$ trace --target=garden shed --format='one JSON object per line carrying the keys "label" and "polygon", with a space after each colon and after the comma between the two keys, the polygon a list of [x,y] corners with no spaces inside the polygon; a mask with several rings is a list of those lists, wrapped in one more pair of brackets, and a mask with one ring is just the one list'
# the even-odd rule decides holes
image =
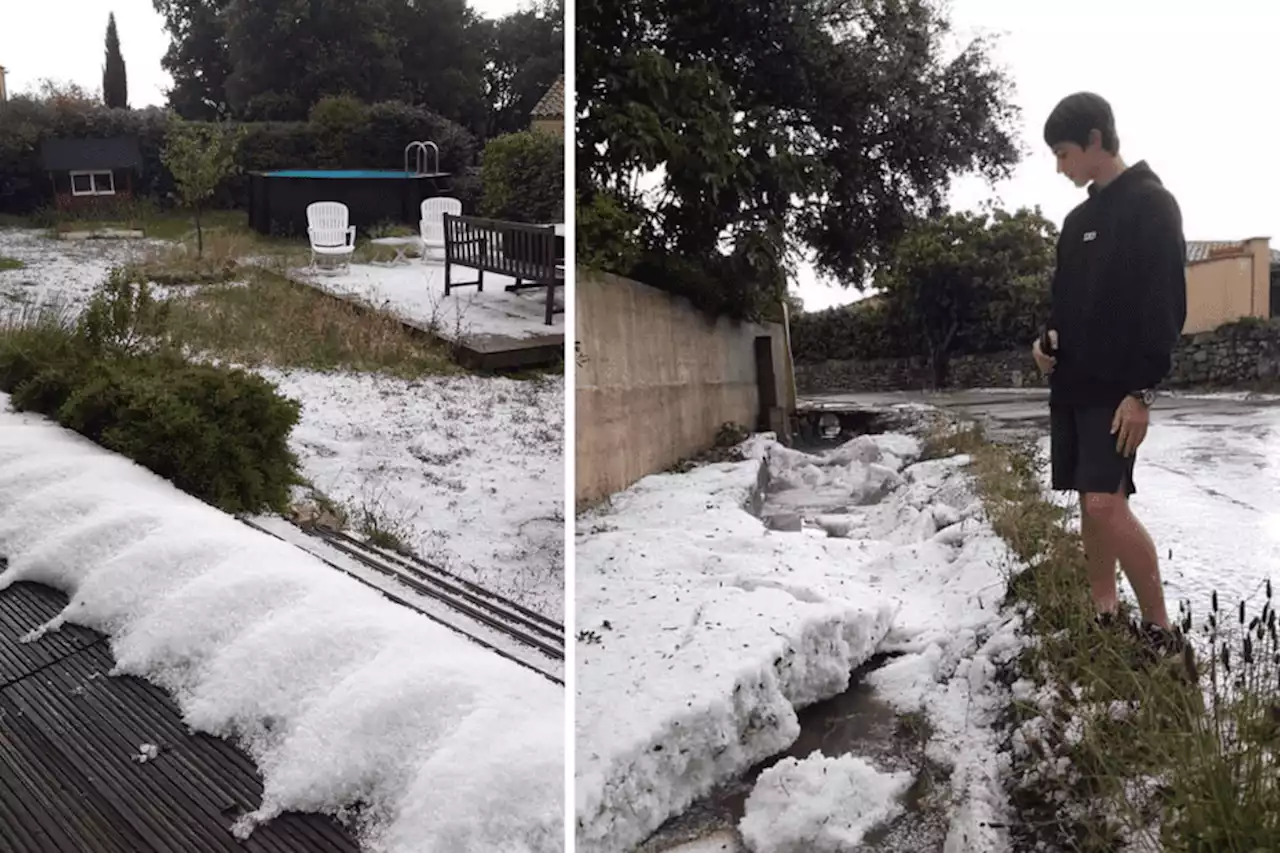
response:
{"label": "garden shed", "polygon": [[41,145],[42,167],[50,176],[56,206],[61,209],[92,205],[106,199],[132,197],[137,173],[143,164],[138,138],[129,135],[108,138],[45,139]]}

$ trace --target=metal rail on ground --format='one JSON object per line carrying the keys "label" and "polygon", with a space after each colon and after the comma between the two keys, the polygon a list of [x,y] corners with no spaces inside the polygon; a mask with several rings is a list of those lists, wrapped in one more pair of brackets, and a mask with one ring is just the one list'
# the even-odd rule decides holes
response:
{"label": "metal rail on ground", "polygon": [[[535,631],[525,629],[529,619],[517,620],[509,611],[526,609],[497,594],[483,591],[495,603],[477,606],[471,599],[444,591],[438,582],[428,583],[403,569],[406,557],[397,564],[381,548],[374,551],[371,546],[345,534],[338,536],[328,535],[294,525],[300,531],[324,543],[334,550],[366,567],[394,580],[416,593],[441,602],[460,613],[554,660],[564,661],[564,645],[563,628],[558,634],[540,624]],[[564,680],[553,673],[545,671],[492,643],[438,617],[412,602],[317,554],[311,554],[333,569],[340,571],[374,589],[390,600],[415,611],[509,660],[535,672],[560,686],[564,686]],[[247,518],[240,518],[241,522],[258,531],[298,547],[287,539]],[[557,624],[536,613],[540,621]]]}

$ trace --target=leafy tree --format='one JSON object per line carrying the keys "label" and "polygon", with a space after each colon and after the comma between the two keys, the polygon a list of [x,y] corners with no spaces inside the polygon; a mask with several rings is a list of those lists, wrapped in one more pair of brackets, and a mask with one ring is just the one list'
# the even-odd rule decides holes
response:
{"label": "leafy tree", "polygon": [[75,82],[58,80],[53,78],[43,78],[38,80],[28,96],[31,100],[48,105],[60,110],[77,111],[89,111],[99,108],[104,99],[100,90],[87,90]]}
{"label": "leafy tree", "polygon": [[127,79],[126,66],[121,53],[116,21],[113,13],[109,13],[105,42],[105,61],[103,71],[103,101],[108,108],[128,109]]}
{"label": "leafy tree", "polygon": [[487,134],[492,137],[529,128],[531,112],[565,68],[564,0],[540,0],[536,5],[491,23],[491,33],[488,41],[486,87],[492,114]]}
{"label": "leafy tree", "polygon": [[226,88],[231,66],[227,37],[226,14],[231,0],[153,0],[154,9],[164,17],[171,44],[161,61],[162,67],[173,77],[173,86],[168,92],[169,106],[182,117],[191,120],[218,120],[229,116]]}
{"label": "leafy tree", "polygon": [[876,286],[883,289],[887,310],[899,312],[908,327],[918,333],[924,355],[929,358],[936,387],[946,387],[949,359],[955,351],[979,352],[992,348],[1004,348],[1013,341],[1030,341],[1045,314],[1054,260],[1055,227],[1036,210],[1019,209],[1016,213],[955,212],[918,224],[899,241],[875,279]]}
{"label": "leafy tree", "polygon": [[236,151],[242,136],[220,125],[188,122],[176,117],[171,122],[166,135],[166,145],[160,157],[173,176],[178,196],[182,204],[193,211],[197,235],[197,257],[202,256],[203,242],[201,215],[203,207],[214,194],[221,183],[237,171],[235,161]]}
{"label": "leafy tree", "polygon": [[588,207],[596,193],[606,193],[642,221],[636,240],[643,259],[628,274],[678,282],[680,289],[748,313],[783,296],[793,250],[809,246],[822,273],[859,286],[909,224],[942,208],[952,178],[964,173],[1003,177],[1017,159],[1008,80],[989,63],[990,43],[979,38],[955,54],[948,50],[948,23],[935,0],[580,0],[577,8],[577,179]]}
{"label": "leafy tree", "polygon": [[459,124],[482,138],[487,134],[491,110],[486,93],[486,68],[492,23],[479,17],[465,0],[398,0],[391,4],[389,16],[391,32],[403,71],[399,90],[386,96],[424,107]]}
{"label": "leafy tree", "polygon": [[368,103],[386,99],[398,92],[403,66],[391,33],[389,12],[392,0],[271,0],[231,0],[227,10],[227,36],[231,68],[226,87],[232,117],[248,120],[303,120],[314,104],[327,95],[348,94]]}
{"label": "leafy tree", "polygon": [[324,96],[349,94],[365,102],[400,101],[427,108],[483,137],[526,129],[529,112],[564,67],[563,0],[538,0],[540,5],[495,22],[478,16],[465,0],[151,0],[165,20],[171,43],[161,63],[175,81],[168,94],[170,107],[186,119],[300,120]]}

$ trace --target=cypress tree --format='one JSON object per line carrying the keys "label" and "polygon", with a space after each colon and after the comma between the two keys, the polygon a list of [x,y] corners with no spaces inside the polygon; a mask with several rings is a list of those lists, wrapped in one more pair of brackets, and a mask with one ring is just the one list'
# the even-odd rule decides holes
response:
{"label": "cypress tree", "polygon": [[110,13],[106,34],[106,49],[102,91],[106,106],[112,108],[128,108],[127,79],[125,63],[120,51],[120,45],[114,13]]}

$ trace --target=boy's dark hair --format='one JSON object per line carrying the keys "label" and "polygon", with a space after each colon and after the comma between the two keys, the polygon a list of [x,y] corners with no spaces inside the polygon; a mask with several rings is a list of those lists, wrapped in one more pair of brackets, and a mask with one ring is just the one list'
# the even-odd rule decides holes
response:
{"label": "boy's dark hair", "polygon": [[1119,141],[1116,134],[1114,115],[1108,102],[1099,95],[1088,92],[1079,92],[1062,99],[1050,114],[1044,126],[1044,138],[1047,145],[1051,146],[1064,142],[1073,142],[1087,149],[1091,130],[1098,130],[1101,136],[1101,144],[1104,150],[1113,155],[1118,153]]}

